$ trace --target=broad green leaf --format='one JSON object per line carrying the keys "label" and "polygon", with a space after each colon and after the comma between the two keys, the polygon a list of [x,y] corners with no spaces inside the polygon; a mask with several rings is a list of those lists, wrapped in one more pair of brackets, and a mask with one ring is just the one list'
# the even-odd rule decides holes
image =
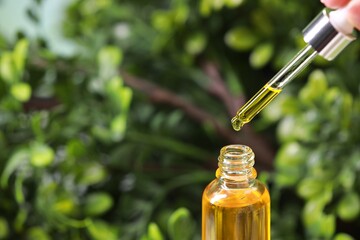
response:
{"label": "broad green leaf", "polygon": [[340,184],[345,188],[343,189],[349,190],[353,188],[356,178],[356,170],[352,168],[345,166],[344,166],[338,176],[338,180]]}
{"label": "broad green leaf", "polygon": [[148,229],[148,240],[162,240],[164,239],[159,228],[156,223],[153,223],[153,222],[149,224]]}
{"label": "broad green leaf", "polygon": [[97,163],[90,163],[86,164],[83,164],[82,167],[83,167],[79,177],[78,182],[81,184],[87,185],[91,185],[96,184],[101,182],[106,178],[107,174],[106,169],[101,165]]}
{"label": "broad green leaf", "polygon": [[18,74],[18,76],[21,76],[24,68],[25,62],[27,55],[29,43],[27,39],[22,39],[18,41],[15,47],[13,54],[14,65]]}
{"label": "broad green leaf", "polygon": [[57,199],[53,206],[53,210],[58,213],[65,214],[65,215],[73,213],[76,206],[74,201],[75,200],[70,197],[59,197],[61,198]]}
{"label": "broad green leaf", "polygon": [[49,234],[42,229],[43,228],[37,227],[31,227],[27,232],[27,238],[25,239],[32,240],[49,240],[53,239],[48,235]]}
{"label": "broad green leaf", "polygon": [[349,221],[354,219],[359,215],[360,211],[360,199],[358,194],[354,192],[349,192],[343,196],[338,204],[337,209],[337,213],[340,218],[345,221]]}
{"label": "broad green leaf", "polygon": [[106,90],[108,94],[115,94],[117,93],[116,90],[124,88],[123,87],[123,79],[119,76],[115,76],[113,77],[107,81],[106,86]]}
{"label": "broad green leaf", "polygon": [[322,201],[317,199],[313,199],[307,202],[306,201],[305,208],[304,206],[302,217],[303,217],[303,221],[307,230],[308,231],[313,235],[319,237],[322,233],[321,227],[324,216],[323,213],[323,209],[325,205],[326,204]]}
{"label": "broad green leaf", "polygon": [[21,232],[23,230],[25,222],[26,222],[28,215],[28,214],[27,210],[23,207],[19,208],[19,209],[15,218],[14,225],[15,230],[19,232]]}
{"label": "broad green leaf", "polygon": [[92,221],[91,224],[89,224],[87,228],[93,240],[117,240],[118,238],[116,229],[104,221],[96,220],[97,221]]}
{"label": "broad green leaf", "polygon": [[185,43],[185,48],[186,52],[192,55],[196,55],[201,53],[205,48],[207,43],[207,40],[206,35],[200,32],[199,32],[192,34],[187,40]]}
{"label": "broad green leaf", "polygon": [[120,112],[125,114],[127,112],[131,102],[133,93],[131,88],[124,86],[122,86],[122,80],[120,77],[116,76],[110,80],[106,86],[106,92],[110,99],[114,109],[116,109],[120,114]]}
{"label": "broad green leaf", "polygon": [[38,167],[44,167],[49,165],[53,162],[55,155],[53,149],[45,144],[39,142],[35,142],[31,145],[30,150],[31,156],[30,161],[33,166]]}
{"label": "broad green leaf", "polygon": [[111,127],[110,127],[112,135],[112,139],[115,141],[118,141],[122,139],[124,135],[126,129],[126,125],[127,119],[125,115],[124,114],[120,114],[114,118],[111,122]]}
{"label": "broad green leaf", "polygon": [[309,76],[308,83],[301,90],[299,94],[299,97],[302,102],[307,103],[312,103],[314,100],[323,98],[323,97],[326,92],[328,88],[326,75],[325,75],[323,71],[319,70],[314,70]]}
{"label": "broad green leaf", "polygon": [[224,1],[226,5],[227,6],[231,8],[234,8],[239,6],[245,1],[243,0],[224,0]]}
{"label": "broad green leaf", "polygon": [[178,6],[173,10],[173,15],[174,23],[178,25],[183,25],[186,21],[188,19],[189,13],[189,9],[187,5],[183,4],[182,4]]}
{"label": "broad green leaf", "polygon": [[29,100],[31,96],[31,87],[28,83],[20,82],[12,85],[10,91],[13,97],[19,101],[21,102],[25,102]]}
{"label": "broad green leaf", "polygon": [[107,128],[103,126],[99,125],[94,125],[96,126],[92,126],[91,131],[91,133],[93,136],[101,141],[106,142],[110,142],[112,140],[112,136],[111,131]]}
{"label": "broad green leaf", "polygon": [[308,152],[302,145],[297,142],[290,142],[282,145],[276,156],[276,160],[275,164],[277,168],[286,169],[290,167],[295,167],[297,168],[301,166],[301,164],[305,163],[308,156]]}
{"label": "broad green leaf", "polygon": [[66,147],[66,151],[67,155],[71,158],[78,158],[86,154],[87,150],[85,145],[81,140],[77,139],[72,139],[67,143]]}
{"label": "broad green leaf", "polygon": [[249,29],[245,27],[236,27],[231,29],[226,33],[225,38],[225,43],[230,47],[236,50],[242,51],[246,51],[251,49],[255,46],[258,41],[258,38],[254,32]]}
{"label": "broad green leaf", "polygon": [[199,9],[201,15],[204,16],[208,16],[211,12],[212,7],[211,2],[211,0],[200,0]]}
{"label": "broad green leaf", "polygon": [[8,239],[9,231],[9,226],[5,218],[1,217],[0,218],[0,239]]}
{"label": "broad green leaf", "polygon": [[155,10],[151,18],[151,23],[153,27],[157,30],[161,32],[167,33],[173,30],[173,16],[171,12],[170,11],[158,10],[156,12]]}
{"label": "broad green leaf", "polygon": [[320,233],[322,237],[326,238],[324,239],[329,239],[334,235],[335,231],[336,223],[336,219],[334,215],[328,214],[330,215],[323,215],[322,217],[320,231],[322,232]]}
{"label": "broad green leaf", "polygon": [[293,186],[301,179],[302,175],[301,171],[300,171],[296,168],[289,168],[286,170],[281,170],[277,171],[277,172],[274,177],[275,177],[275,181],[278,186],[281,187],[286,187]]}
{"label": "broad green leaf", "polygon": [[325,183],[313,177],[311,178],[304,178],[299,184],[297,188],[297,191],[298,195],[305,199],[309,199],[319,194],[323,191],[324,191]]}
{"label": "broad green leaf", "polygon": [[274,49],[273,44],[271,43],[263,43],[265,44],[258,45],[252,52],[249,59],[250,63],[250,64],[253,68],[258,69],[264,66],[269,62],[273,55]]}
{"label": "broad green leaf", "polygon": [[127,112],[131,102],[133,93],[131,89],[128,87],[123,87],[121,90],[120,94],[121,96],[121,110],[125,113]]}
{"label": "broad green leaf", "polygon": [[86,215],[91,216],[95,216],[100,215],[104,213],[110,209],[113,205],[113,200],[110,195],[105,192],[97,192],[88,195],[85,200],[84,210]]}
{"label": "broad green leaf", "polygon": [[191,216],[189,211],[185,208],[178,208],[170,217],[168,223],[168,232],[172,240],[188,240],[192,239],[194,232],[195,228],[194,221]]}
{"label": "broad green leaf", "polygon": [[108,79],[116,75],[118,71],[118,67],[122,60],[123,56],[122,52],[118,47],[114,46],[109,46],[102,48],[99,52],[97,57],[98,59],[99,72],[99,76],[104,79]]}
{"label": "broad green leaf", "polygon": [[11,174],[20,167],[25,166],[28,161],[30,157],[30,154],[28,150],[24,148],[23,148],[16,151],[12,154],[7,162],[4,170],[1,176],[1,185],[2,187],[6,187],[8,184],[8,180]]}
{"label": "broad green leaf", "polygon": [[296,118],[292,116],[288,116],[288,117],[283,118],[280,122],[277,128],[277,136],[281,143],[291,142],[297,140],[297,136],[294,130],[295,130],[297,125],[296,120]]}
{"label": "broad green leaf", "polygon": [[339,233],[335,235],[334,240],[355,240],[353,237],[348,234],[344,233]]}
{"label": "broad green leaf", "polygon": [[16,82],[20,79],[17,78],[16,71],[13,61],[11,52],[3,52],[1,57],[0,58],[0,75],[3,80],[9,84],[11,84]]}

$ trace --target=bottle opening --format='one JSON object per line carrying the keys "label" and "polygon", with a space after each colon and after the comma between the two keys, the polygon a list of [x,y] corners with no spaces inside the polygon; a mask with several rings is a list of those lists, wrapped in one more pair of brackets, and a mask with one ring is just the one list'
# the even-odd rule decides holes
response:
{"label": "bottle opening", "polygon": [[220,155],[218,159],[218,165],[219,167],[217,175],[219,177],[235,180],[247,180],[256,178],[256,170],[253,168],[255,155],[250,147],[243,145],[229,145],[222,148],[220,152]]}

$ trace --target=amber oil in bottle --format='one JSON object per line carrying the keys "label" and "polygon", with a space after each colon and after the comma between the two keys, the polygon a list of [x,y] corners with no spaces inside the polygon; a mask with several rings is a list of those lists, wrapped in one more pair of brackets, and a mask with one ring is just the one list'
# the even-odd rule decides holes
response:
{"label": "amber oil in bottle", "polygon": [[266,186],[256,179],[256,171],[253,167],[254,163],[254,154],[250,147],[242,145],[230,145],[222,148],[220,152],[218,167],[216,174],[216,179],[211,182],[204,190],[202,201],[202,240],[270,240],[270,197]]}

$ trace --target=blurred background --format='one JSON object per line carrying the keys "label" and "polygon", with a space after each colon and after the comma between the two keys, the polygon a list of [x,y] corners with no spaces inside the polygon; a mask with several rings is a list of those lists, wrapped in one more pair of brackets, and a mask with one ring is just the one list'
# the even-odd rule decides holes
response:
{"label": "blurred background", "polygon": [[324,8],[319,1],[309,0],[152,0],[0,0],[0,239],[31,239],[42,240],[57,239],[132,240],[180,240],[201,239],[201,194],[206,185],[214,178],[220,147],[236,142],[250,146],[255,153],[258,178],[269,186],[272,199],[272,240],[327,239],[343,240],[360,239],[360,94],[360,40],[355,41],[331,63],[318,58],[278,96],[276,100],[240,132],[232,130],[230,120],[241,106],[304,46],[301,30]]}

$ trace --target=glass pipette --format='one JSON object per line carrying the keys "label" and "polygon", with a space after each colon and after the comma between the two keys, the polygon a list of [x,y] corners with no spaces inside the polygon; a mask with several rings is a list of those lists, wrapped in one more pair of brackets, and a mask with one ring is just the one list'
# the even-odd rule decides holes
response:
{"label": "glass pipette", "polygon": [[233,128],[238,131],[247,123],[249,122],[264,108],[282,91],[283,87],[299,74],[304,68],[310,64],[318,54],[328,60],[332,60],[336,56],[352,41],[356,38],[352,35],[353,27],[347,22],[346,15],[346,8],[345,8],[328,13],[325,9],[304,29],[304,39],[307,44],[295,57],[291,60],[242,107],[238,111],[236,115],[231,120]]}

